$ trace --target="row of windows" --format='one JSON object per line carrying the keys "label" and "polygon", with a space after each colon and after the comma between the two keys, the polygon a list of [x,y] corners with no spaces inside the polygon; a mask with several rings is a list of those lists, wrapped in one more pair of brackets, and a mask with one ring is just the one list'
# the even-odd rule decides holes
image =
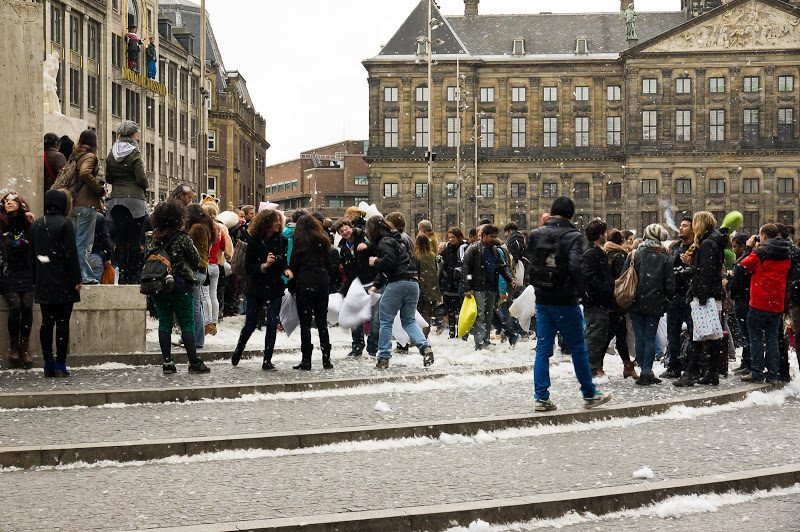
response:
{"label": "row of windows", "polygon": [[273,194],[298,189],[299,184],[298,180],[289,181],[267,186],[265,192]]}
{"label": "row of windows", "polygon": [[[744,76],[742,82],[742,90],[746,93],[758,93],[761,89],[760,76]],[[680,95],[691,95],[693,82],[692,78],[684,77],[675,79],[675,94]],[[659,93],[659,84],[657,78],[642,78],[641,93],[647,95],[654,95]],[[725,93],[727,86],[727,77],[711,77],[709,81],[709,93]],[[777,92],[794,92],[794,76],[790,75],[778,76]],[[559,86],[542,86],[542,98],[544,102],[558,102]],[[479,102],[484,103],[495,103],[495,87],[479,87]],[[573,97],[575,101],[590,101],[590,86],[576,86],[573,91]],[[511,87],[511,102],[527,102],[527,96],[526,87]],[[606,86],[606,100],[616,102],[621,100],[621,86],[617,85]],[[384,102],[399,102],[399,87],[384,87]],[[429,98],[429,88],[425,86],[418,86],[415,91],[415,102],[427,102]],[[459,100],[459,89],[455,86],[447,86],[447,101],[454,102]]]}
{"label": "row of windows", "polygon": [[[569,195],[577,199],[590,199],[590,184],[586,182],[573,183]],[[559,196],[559,183],[555,181],[541,183],[540,198],[555,198]],[[742,193],[747,194],[758,194],[760,190],[760,178],[742,178]],[[722,178],[709,179],[708,194],[726,194],[727,180]],[[674,190],[676,194],[692,194],[692,180],[688,178],[679,178],[674,180]],[[778,178],[777,183],[777,194],[794,194],[794,178]],[[510,195],[511,199],[527,198],[528,183],[510,183]],[[611,182],[606,184],[606,199],[622,199],[622,182]],[[642,179],[641,184],[641,194],[658,194],[658,179]],[[483,198],[491,199],[496,197],[495,191],[497,186],[493,183],[481,183],[479,187],[479,195]],[[383,190],[383,198],[394,198],[399,197],[399,185],[395,183],[384,183]],[[414,197],[419,198],[426,198],[428,193],[428,183],[419,182],[414,184]],[[450,181],[446,186],[446,197],[451,198],[457,197],[458,187],[456,183]]]}
{"label": "row of windows", "polygon": [[[744,109],[743,114],[743,139],[745,143],[752,143],[757,141],[760,135],[760,109]],[[726,135],[726,110],[714,109],[709,111],[709,140],[713,142],[724,142]],[[777,115],[778,138],[784,142],[794,138],[794,126],[795,116],[793,108],[779,108]],[[692,110],[677,110],[675,114],[675,140],[685,142],[692,141]],[[559,147],[558,117],[544,117],[542,124],[542,145],[546,148]],[[522,117],[511,118],[511,148],[523,148],[527,146],[527,119]],[[656,141],[658,137],[658,111],[648,110],[642,112],[642,141]],[[606,118],[606,146],[620,146],[622,138],[622,116],[611,116]],[[575,117],[574,147],[589,147],[590,129],[590,118],[583,116]],[[384,147],[395,148],[399,146],[399,118],[384,118]],[[492,149],[495,145],[495,118],[480,118],[481,147]],[[415,125],[415,147],[427,147],[429,140],[429,123],[427,117],[417,117]],[[461,127],[458,117],[447,117],[446,147],[455,147],[459,145]]]}

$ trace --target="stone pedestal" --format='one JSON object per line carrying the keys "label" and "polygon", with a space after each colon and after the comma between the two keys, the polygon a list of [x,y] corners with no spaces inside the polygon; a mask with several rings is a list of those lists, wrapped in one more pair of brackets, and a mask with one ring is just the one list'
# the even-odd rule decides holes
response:
{"label": "stone pedestal", "polygon": [[58,114],[44,113],[44,121],[43,134],[51,132],[56,134],[60,137],[67,134],[76,144],[81,133],[88,128],[87,122],[82,119]]}
{"label": "stone pedestal", "polygon": [[[139,293],[139,287],[134,285],[97,285],[84,287],[81,292],[81,302],[74,306],[70,327],[70,357],[78,357],[82,355],[140,353],[146,351],[146,298]],[[0,354],[3,358],[2,365],[6,366],[5,355],[8,348],[8,331],[7,327],[8,309],[4,299],[0,298]],[[39,343],[39,330],[41,322],[41,313],[38,305],[34,306],[34,325],[31,335],[31,349],[36,357],[37,365],[41,362],[41,351]]]}
{"label": "stone pedestal", "polygon": [[14,189],[28,199],[33,212],[41,214],[43,203],[43,140],[43,78],[42,63],[44,56],[42,32],[43,4],[29,0],[0,0],[0,26],[2,33],[0,40],[0,69],[3,81],[3,96],[0,100],[0,178],[0,191]]}

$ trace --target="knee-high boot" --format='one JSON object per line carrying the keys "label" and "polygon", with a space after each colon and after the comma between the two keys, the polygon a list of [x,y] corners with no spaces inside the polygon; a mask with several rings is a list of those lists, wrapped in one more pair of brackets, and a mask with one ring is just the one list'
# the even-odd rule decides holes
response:
{"label": "knee-high boot", "polygon": [[702,367],[703,371],[701,379],[698,380],[698,384],[709,385],[719,385],[718,369],[721,364],[721,358],[725,356],[725,352],[727,345],[727,340],[723,337],[722,339],[705,342],[703,346]]}

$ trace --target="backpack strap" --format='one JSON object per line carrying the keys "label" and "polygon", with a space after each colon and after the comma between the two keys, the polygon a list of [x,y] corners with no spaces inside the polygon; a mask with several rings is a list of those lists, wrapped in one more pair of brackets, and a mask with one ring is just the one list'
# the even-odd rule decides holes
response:
{"label": "backpack strap", "polygon": [[167,249],[177,238],[183,231],[177,230],[167,241],[150,253],[146,255],[145,260],[154,255],[159,254]]}

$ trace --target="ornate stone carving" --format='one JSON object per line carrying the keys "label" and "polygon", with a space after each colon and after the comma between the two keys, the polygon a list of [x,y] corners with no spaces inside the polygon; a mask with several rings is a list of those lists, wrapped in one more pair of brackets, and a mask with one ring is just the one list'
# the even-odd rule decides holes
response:
{"label": "ornate stone carving", "polygon": [[572,83],[572,78],[568,76],[562,76],[561,79],[562,84],[566,86],[570,86]]}
{"label": "ornate stone carving", "polygon": [[412,82],[412,78],[407,76],[404,76],[400,78],[403,85],[410,85]]}
{"label": "ornate stone carving", "polygon": [[662,169],[661,170],[661,174],[663,178],[671,178],[674,170],[671,168],[664,168]]}
{"label": "ornate stone carving", "polygon": [[763,176],[767,178],[773,178],[775,174],[776,170],[774,167],[763,167],[762,170]]}
{"label": "ornate stone carving", "polygon": [[444,81],[444,76],[442,75],[434,75],[433,74],[432,79],[434,85],[442,85]]}
{"label": "ornate stone carving", "polygon": [[632,179],[639,179],[640,173],[640,169],[638,168],[625,168],[623,172],[624,176],[624,177]]}
{"label": "ornate stone carving", "polygon": [[369,78],[368,79],[368,86],[372,88],[373,87],[379,87],[381,82],[380,78],[376,77],[371,77]]}
{"label": "ornate stone carving", "polygon": [[[529,173],[528,175],[529,181],[535,181],[540,179],[541,175],[542,174],[537,172],[535,173]],[[798,176],[800,176],[800,169],[798,169]]]}
{"label": "ornate stone carving", "polygon": [[505,173],[499,173],[501,174],[497,174],[497,179],[500,181],[507,181],[509,177],[509,175]]}
{"label": "ornate stone carving", "polygon": [[764,67],[764,71],[765,75],[771,76],[774,75],[775,71],[775,67],[773,65],[769,65]]}
{"label": "ornate stone carving", "polygon": [[740,177],[742,170],[739,166],[738,168],[733,168],[728,170],[728,173],[731,179],[737,179]]}
{"label": "ornate stone carving", "polygon": [[704,179],[707,173],[707,168],[701,167],[695,169],[696,176],[699,178]]}
{"label": "ornate stone carving", "polygon": [[691,28],[673,37],[653,45],[648,51],[660,52],[679,51],[708,51],[715,50],[724,51],[750,49],[788,49],[800,47],[800,19],[773,7],[756,2],[749,2],[727,11],[703,24]]}

